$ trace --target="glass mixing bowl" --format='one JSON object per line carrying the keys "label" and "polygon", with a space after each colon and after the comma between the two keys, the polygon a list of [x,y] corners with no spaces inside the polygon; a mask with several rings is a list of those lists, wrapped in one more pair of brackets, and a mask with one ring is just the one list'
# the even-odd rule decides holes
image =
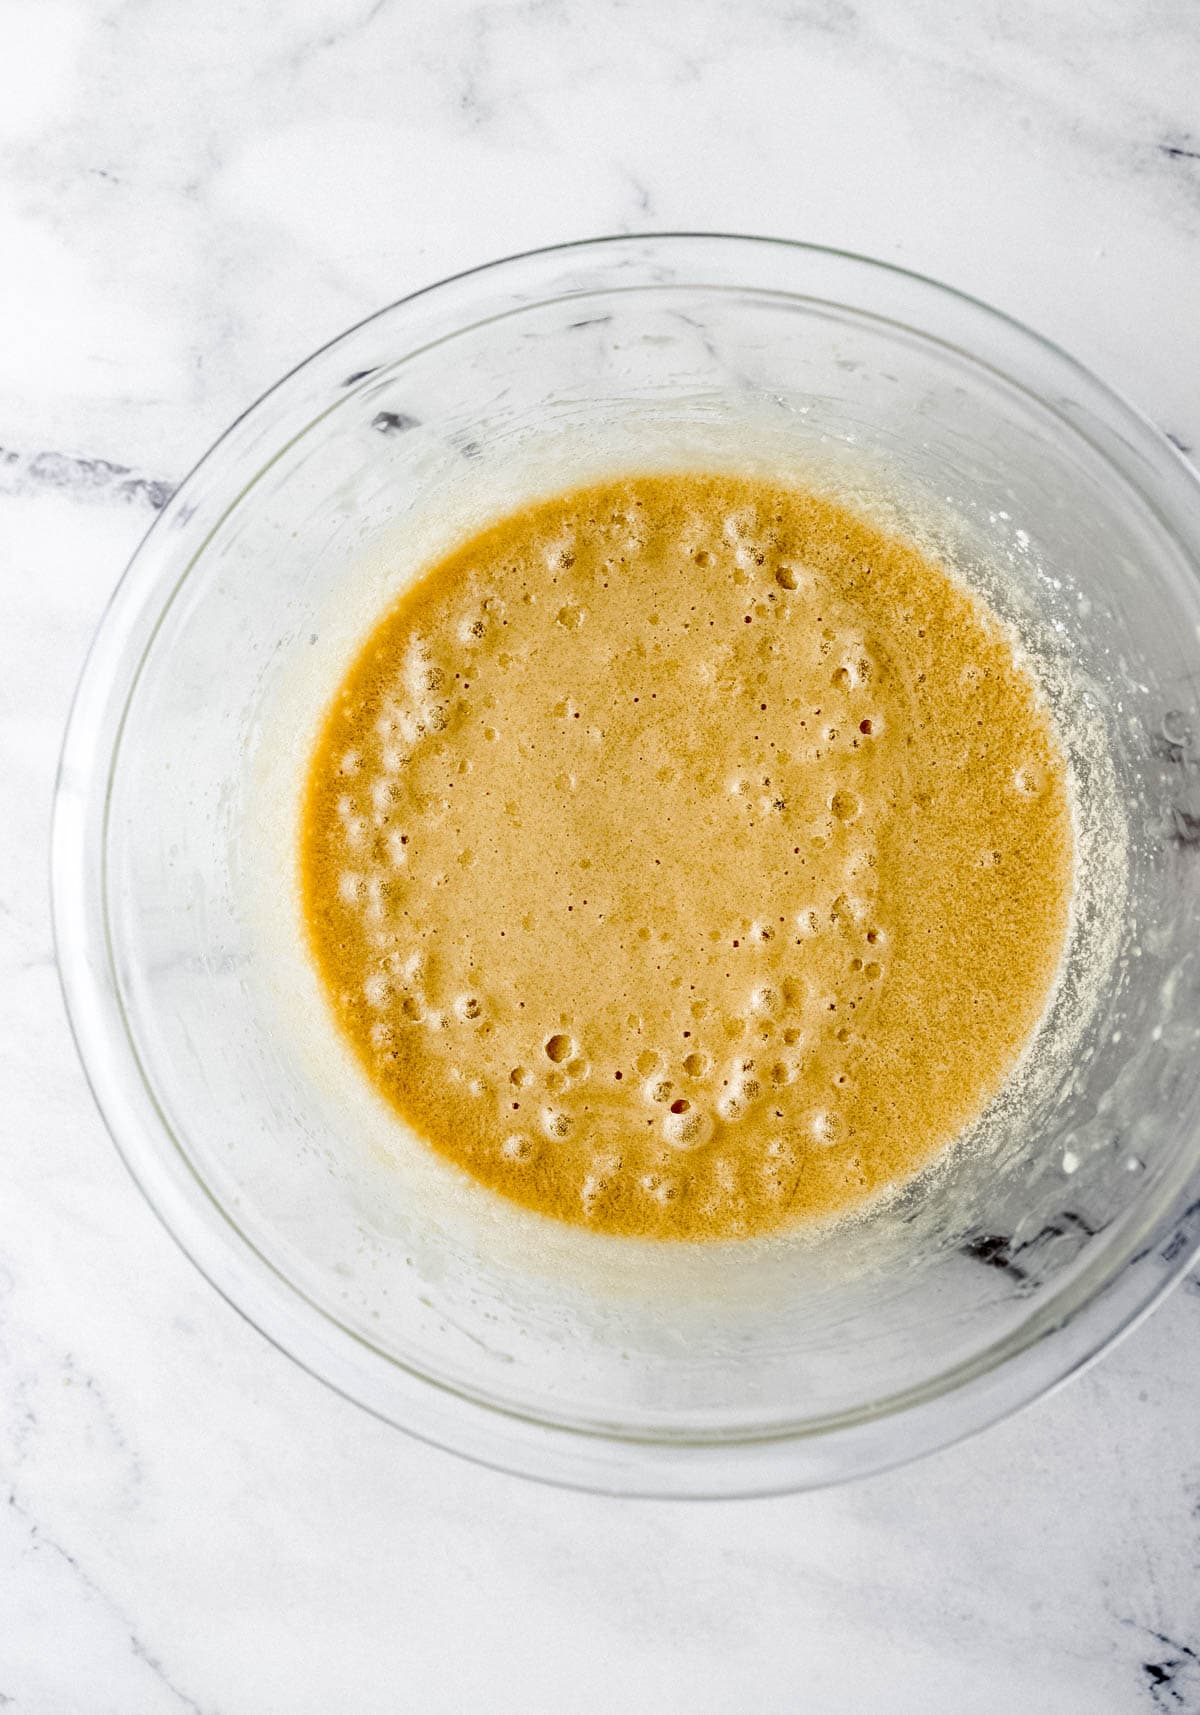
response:
{"label": "glass mixing bowl", "polygon": [[[1200,1229],[1200,749],[1200,489],[1167,441],[1069,357],[1005,317],[934,282],[848,254],[762,239],[678,235],[603,240],[517,257],[452,279],[382,311],[308,360],[248,411],[202,461],[158,518],[114,596],[83,674],[62,754],[52,850],[59,963],[80,1053],[120,1152],[157,1213],[212,1283],[268,1337],[336,1389],[417,1436],[510,1470],[602,1491],[725,1496],[805,1487],[880,1468],[953,1441],[1045,1392],[1115,1339],[1186,1269]],[[648,1246],[559,1227],[483,1193],[410,1137],[363,1083],[326,1019],[295,925],[292,855],[297,779],[322,706],[373,616],[436,551],[506,505],[593,474],[704,464],[777,469],[838,490],[923,538],[983,589],[1016,629],[1059,717],[1077,794],[1082,872],[1066,971],[1038,1038],[1003,1100],[942,1162],[866,1218],[839,1229],[725,1246]]]}

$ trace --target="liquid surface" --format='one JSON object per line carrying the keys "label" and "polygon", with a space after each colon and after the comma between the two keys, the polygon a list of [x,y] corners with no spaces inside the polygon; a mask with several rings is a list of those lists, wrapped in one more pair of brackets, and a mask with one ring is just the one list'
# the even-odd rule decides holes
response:
{"label": "liquid surface", "polygon": [[444,559],[380,621],[336,695],[311,765],[302,827],[301,892],[310,945],[333,1011],[372,1081],[427,1142],[492,1189],[546,1214],[619,1234],[723,1240],[846,1210],[914,1173],[971,1121],[1003,1082],[1044,1007],[1063,951],[1071,887],[1072,827],[1065,765],[1040,698],[997,619],[937,565],[827,500],[757,479],[688,475],[627,480],[566,495],[503,520]]}

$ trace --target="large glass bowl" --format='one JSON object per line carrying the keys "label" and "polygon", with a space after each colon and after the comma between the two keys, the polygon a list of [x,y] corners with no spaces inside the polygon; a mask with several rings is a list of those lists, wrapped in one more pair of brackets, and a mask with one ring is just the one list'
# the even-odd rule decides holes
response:
{"label": "large glass bowl", "polygon": [[[1166,440],[1070,358],[1002,315],[928,280],[848,254],[753,238],[675,235],[598,241],[517,257],[449,280],[384,310],[311,358],[250,409],[200,463],[155,523],[115,595],[87,663],[64,745],[54,827],[53,880],[59,963],[80,1053],[119,1150],[160,1218],[215,1286],[272,1340],[333,1387],[406,1430],[498,1467],[599,1490],[667,1495],[760,1493],[832,1482],[947,1444],[1055,1386],[1126,1329],[1187,1266],[1200,1226],[1200,775],[1200,489]],[[1015,627],[1057,713],[1074,772],[1082,865],[1067,971],[1031,1055],[1001,1102],[938,1167],[852,1227],[738,1246],[652,1246],[571,1231],[493,1199],[411,1138],[365,1085],[329,1025],[295,926],[292,849],[297,781],[321,708],[373,616],[436,551],[503,506],[593,474],[685,464],[770,469],[833,488],[923,539],[983,589]]]}

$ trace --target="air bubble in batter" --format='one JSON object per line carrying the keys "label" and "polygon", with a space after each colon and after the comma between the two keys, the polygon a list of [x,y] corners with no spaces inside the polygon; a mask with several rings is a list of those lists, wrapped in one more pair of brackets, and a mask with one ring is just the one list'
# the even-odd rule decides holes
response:
{"label": "air bubble in batter", "polygon": [[745,1092],[740,1085],[734,1085],[724,1091],[717,1102],[717,1112],[720,1118],[727,1123],[735,1123],[744,1117],[749,1107],[749,1102]]}
{"label": "air bubble in batter", "polygon": [[845,1134],[845,1124],[840,1115],[829,1109],[818,1109],[810,1116],[809,1129],[814,1140],[819,1146],[827,1147],[836,1144]]}
{"label": "air bubble in batter", "polygon": [[648,1172],[639,1177],[638,1184],[640,1190],[658,1204],[665,1206],[674,1201],[678,1194],[677,1182],[670,1176],[655,1172]]}
{"label": "air bubble in batter", "polygon": [[404,683],[415,699],[437,693],[445,683],[445,672],[430,659],[425,645],[421,639],[414,637],[406,654],[404,666]]}
{"label": "air bubble in batter", "polygon": [[479,645],[486,635],[488,627],[487,616],[480,611],[464,615],[460,620],[455,632],[459,643],[466,647],[474,647]]}
{"label": "air bubble in batter", "polygon": [[377,816],[386,816],[392,808],[397,796],[397,786],[389,779],[378,779],[372,784],[370,796],[373,810]]}
{"label": "air bubble in batter", "polygon": [[673,1103],[663,1119],[662,1130],[665,1141],[675,1149],[688,1150],[698,1148],[709,1142],[713,1134],[714,1124],[712,1117],[706,1110],[692,1105],[683,1098]]}

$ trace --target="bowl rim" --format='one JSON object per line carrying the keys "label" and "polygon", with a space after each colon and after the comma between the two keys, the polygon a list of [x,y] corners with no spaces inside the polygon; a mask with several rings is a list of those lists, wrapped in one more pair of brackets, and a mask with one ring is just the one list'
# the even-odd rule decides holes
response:
{"label": "bowl rim", "polygon": [[[948,299],[1053,359],[1139,438],[1143,455],[1181,477],[1200,518],[1200,482],[1175,445],[1126,400],[1065,351],[1001,310],[924,274],[844,249],[752,234],[679,231],[614,235],[541,247],[473,266],[417,289],[363,318],[304,358],[246,408],[193,466],[143,537],[104,610],[72,701],[55,783],[51,844],[51,902],[59,976],[70,1027],[91,1091],[120,1156],[156,1215],[209,1282],[252,1326],[312,1374],[387,1422],[488,1465],[572,1487],[661,1497],[783,1493],[881,1470],[962,1439],[1061,1385],[1138,1323],[1191,1265],[1200,1241],[1200,1161],[1161,1217],[1134,1236],[1116,1270],[1061,1315],[1051,1300],[1010,1334],[931,1380],[830,1420],[795,1424],[766,1434],[693,1440],[635,1434],[541,1418],[456,1387],[380,1351],[306,1295],[258,1251],[196,1173],[157,1102],[124,1013],[104,911],[107,810],[126,712],[160,623],[212,533],[194,546],[173,586],[164,590],[153,556],[172,528],[187,524],[190,491],[239,434],[329,356],[399,311],[486,277],[499,280],[526,265],[563,264],[591,251],[602,258],[664,245],[677,253],[693,246],[768,248],[901,281],[927,295]],[[219,1220],[214,1229],[167,1160],[172,1149]],[[967,350],[955,349],[1020,388],[1022,383]],[[260,469],[220,513],[223,519],[262,473]],[[387,1372],[363,1378],[363,1356]],[[1127,469],[1120,473],[1166,522]],[[1047,1356],[1049,1335],[1057,1336],[1056,1357]],[[101,829],[99,860],[92,835]],[[703,278],[677,282],[702,288]]]}

